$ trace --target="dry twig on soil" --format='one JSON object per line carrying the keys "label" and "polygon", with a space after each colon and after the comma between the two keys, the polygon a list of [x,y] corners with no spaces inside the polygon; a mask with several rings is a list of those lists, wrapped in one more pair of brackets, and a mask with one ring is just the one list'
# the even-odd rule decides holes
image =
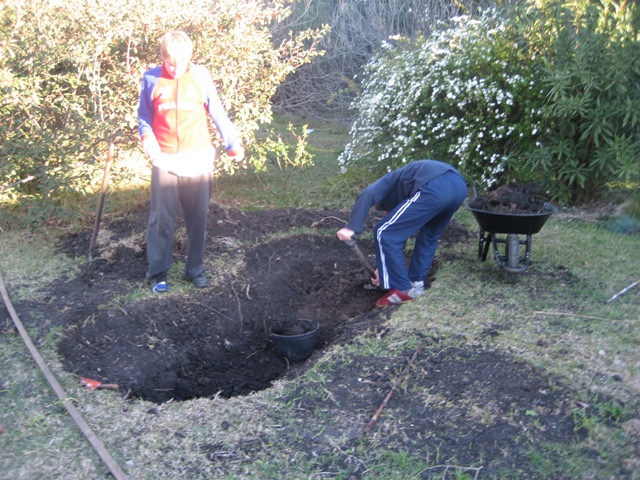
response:
{"label": "dry twig on soil", "polygon": [[382,411],[386,406],[393,396],[396,390],[400,387],[419,354],[425,347],[429,339],[425,339],[416,351],[415,351],[405,367],[400,376],[392,387],[383,401],[380,405],[367,425],[363,428],[363,434],[369,433],[373,428]]}

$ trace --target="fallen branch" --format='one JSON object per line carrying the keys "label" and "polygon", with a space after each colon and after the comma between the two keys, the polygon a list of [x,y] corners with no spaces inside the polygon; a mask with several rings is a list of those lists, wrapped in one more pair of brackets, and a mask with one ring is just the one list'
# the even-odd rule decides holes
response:
{"label": "fallen branch", "polygon": [[595,316],[581,315],[570,312],[535,311],[530,316],[538,315],[559,316],[569,316],[579,318],[594,320],[600,320],[607,321],[612,319],[600,317]]}
{"label": "fallen branch", "polygon": [[640,280],[638,280],[611,297],[607,302],[608,303],[614,300],[620,296],[624,294],[631,289],[639,285],[640,285]]}
{"label": "fallen branch", "polygon": [[326,216],[328,217],[323,217],[319,220],[314,222],[311,224],[311,228],[315,228],[319,226],[323,221],[331,219],[341,222],[346,224],[348,222],[343,219],[333,216]]}
{"label": "fallen branch", "polygon": [[425,339],[416,351],[415,351],[405,367],[400,376],[390,390],[368,423],[363,430],[363,434],[369,433],[373,428],[380,415],[393,396],[396,390],[400,387],[416,359],[420,353],[425,347],[429,339]]}
{"label": "fallen branch", "polygon": [[50,175],[53,173],[60,171],[62,168],[61,166],[55,168],[51,170],[45,171],[38,174],[29,175],[22,179],[6,185],[0,186],[0,192],[10,189],[16,186],[21,184],[26,183],[39,177],[46,175]]}
{"label": "fallen branch", "polygon": [[39,176],[44,174],[44,171],[42,174],[38,175],[30,175],[18,181],[14,182],[10,184],[4,185],[0,187],[0,192],[21,184],[26,183],[36,178]]}

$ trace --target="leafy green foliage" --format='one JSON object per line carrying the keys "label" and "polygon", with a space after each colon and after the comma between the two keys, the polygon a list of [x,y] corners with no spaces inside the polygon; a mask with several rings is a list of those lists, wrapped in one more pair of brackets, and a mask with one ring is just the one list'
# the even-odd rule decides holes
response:
{"label": "leafy green foliage", "polygon": [[207,67],[211,71],[225,106],[248,146],[253,143],[258,124],[271,121],[270,100],[280,82],[290,73],[319,53],[313,43],[325,33],[322,29],[307,30],[285,38],[275,45],[270,30],[274,20],[288,16],[287,0],[248,2],[200,0],[150,3],[132,0],[29,2],[9,0],[0,7],[0,108],[3,120],[0,130],[0,154],[4,158],[0,170],[0,184],[14,188],[14,194],[28,194],[60,203],[67,189],[75,192],[92,190],[99,181],[108,143],[113,140],[120,149],[138,149],[137,108],[140,79],[144,71],[159,62],[157,40],[169,29],[185,30],[194,42],[194,61]]}
{"label": "leafy green foliage", "polygon": [[632,192],[629,196],[628,201],[624,207],[624,212],[629,216],[636,219],[640,220],[640,189],[636,188],[636,190]]}
{"label": "leafy green foliage", "polygon": [[545,60],[542,80],[549,95],[543,109],[543,123],[545,128],[540,147],[528,157],[528,167],[533,170],[544,172],[544,178],[553,188],[555,197],[563,201],[578,203],[598,198],[611,183],[626,182],[640,175],[640,45],[636,23],[640,14],[636,2],[557,0],[545,0],[528,9],[525,16],[519,19],[532,50],[538,52]]}
{"label": "leafy green foliage", "polygon": [[313,157],[307,148],[307,138],[309,133],[307,125],[303,125],[298,132],[294,126],[290,122],[287,127],[288,135],[283,139],[282,134],[273,134],[268,137],[262,142],[257,143],[255,149],[255,155],[249,160],[256,171],[266,171],[270,163],[274,164],[281,170],[300,168],[313,165]]}

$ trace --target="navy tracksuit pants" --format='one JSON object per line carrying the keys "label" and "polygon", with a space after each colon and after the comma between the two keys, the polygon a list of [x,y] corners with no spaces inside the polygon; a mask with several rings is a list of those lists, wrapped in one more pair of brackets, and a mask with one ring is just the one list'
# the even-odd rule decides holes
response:
{"label": "navy tracksuit pants", "polygon": [[168,271],[172,267],[173,253],[173,239],[176,219],[179,205],[183,209],[187,233],[187,255],[184,274],[191,279],[204,272],[204,250],[206,233],[208,209],[213,189],[213,181],[211,173],[194,177],[180,177],[153,166],[151,185],[150,213],[147,225],[147,251],[148,267],[147,278],[152,278],[157,275]]}
{"label": "navy tracksuit pants", "polygon": [[[467,187],[464,178],[456,172],[449,171],[440,175],[421,187],[419,191],[410,198],[399,204],[382,219],[375,227],[374,236],[377,255],[377,264],[382,288],[408,291],[411,287],[411,281],[424,281],[434,259],[439,239],[456,211],[467,196]],[[407,241],[417,231],[414,250],[408,271],[405,263],[404,248]]]}

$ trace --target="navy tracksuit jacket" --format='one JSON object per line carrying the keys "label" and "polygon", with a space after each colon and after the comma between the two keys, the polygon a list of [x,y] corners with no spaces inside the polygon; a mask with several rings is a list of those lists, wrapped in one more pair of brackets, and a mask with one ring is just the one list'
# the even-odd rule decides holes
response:
{"label": "navy tracksuit jacket", "polygon": [[[418,160],[387,174],[363,190],[356,200],[346,227],[360,234],[369,211],[373,206],[388,213],[376,226],[374,232],[377,264],[381,286],[386,289],[395,289],[407,291],[411,288],[411,282],[424,280],[434,259],[439,239],[447,225],[467,195],[466,181],[454,167],[443,162],[432,160]],[[417,231],[416,242],[408,271],[404,255],[404,247],[408,239]]]}

